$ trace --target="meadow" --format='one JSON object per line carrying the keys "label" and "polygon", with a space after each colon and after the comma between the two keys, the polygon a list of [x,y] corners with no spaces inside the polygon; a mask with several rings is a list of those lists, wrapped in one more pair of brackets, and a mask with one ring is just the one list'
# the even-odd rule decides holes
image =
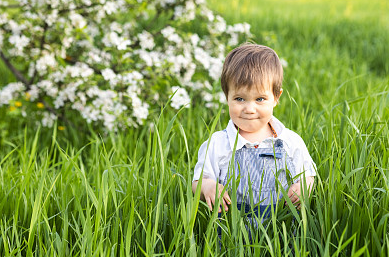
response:
{"label": "meadow", "polygon": [[[209,5],[229,22],[247,22],[251,24],[254,42],[272,47],[289,65],[285,68],[284,91],[274,115],[303,138],[317,166],[316,189],[299,211],[290,203],[273,210],[270,219],[253,232],[253,242],[249,240],[243,215],[234,207],[219,220],[217,212],[210,212],[198,194],[192,194],[191,181],[199,147],[214,131],[224,129],[229,119],[226,106],[220,109],[210,109],[197,102],[177,112],[166,104],[155,111],[158,117],[152,125],[110,133],[95,130],[87,126],[81,130],[67,126],[64,130],[36,128],[34,121],[6,115],[7,108],[0,109],[0,256],[251,256],[389,256],[389,162],[389,61],[387,57],[389,42],[389,3],[377,0],[362,1],[288,0],[273,1],[233,0],[220,1],[210,0]],[[13,79],[0,65],[2,79]],[[223,228],[220,241],[217,232],[218,227]]]}

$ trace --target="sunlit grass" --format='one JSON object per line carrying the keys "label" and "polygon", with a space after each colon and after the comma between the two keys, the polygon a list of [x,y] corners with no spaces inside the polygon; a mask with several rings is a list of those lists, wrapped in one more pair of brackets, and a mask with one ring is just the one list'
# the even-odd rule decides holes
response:
{"label": "sunlit grass", "polygon": [[[81,130],[67,126],[65,130],[49,129],[32,130],[35,121],[29,121],[25,130],[25,123],[16,117],[8,116],[9,121],[0,120],[0,256],[7,256],[188,256],[381,256],[389,255],[388,219],[389,215],[389,133],[388,128],[389,110],[388,61],[385,54],[389,41],[386,26],[388,6],[385,1],[256,1],[242,0],[229,3],[211,0],[213,9],[220,10],[230,23],[246,21],[253,25],[254,41],[272,46],[289,63],[285,70],[284,93],[274,115],[303,137],[318,168],[316,187],[311,199],[298,211],[291,205],[279,206],[272,217],[255,231],[251,243],[241,213],[234,206],[219,219],[216,212],[211,213],[199,198],[199,194],[193,195],[191,187],[192,171],[197,159],[199,145],[214,131],[224,129],[228,121],[228,112],[205,108],[197,102],[177,113],[168,106],[153,125],[111,133],[101,134],[89,129]],[[222,229],[221,241],[218,237],[218,226]],[[0,118],[4,117],[4,108],[0,113]]]}

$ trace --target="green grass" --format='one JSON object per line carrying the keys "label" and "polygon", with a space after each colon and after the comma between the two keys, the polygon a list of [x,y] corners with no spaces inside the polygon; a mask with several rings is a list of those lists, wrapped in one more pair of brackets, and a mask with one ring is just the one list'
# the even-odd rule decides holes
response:
{"label": "green grass", "polygon": [[[33,120],[25,130],[25,123],[12,116],[3,119],[6,110],[1,110],[0,171],[0,256],[184,256],[216,256],[287,256],[389,256],[388,220],[389,216],[389,137],[388,128],[389,110],[388,61],[386,57],[389,41],[388,20],[389,5],[383,1],[257,1],[241,0],[228,3],[212,0],[211,5],[214,10],[222,13],[229,23],[245,21],[251,23],[255,42],[272,46],[289,64],[285,70],[284,93],[274,114],[290,128],[302,136],[318,168],[315,192],[299,213],[291,206],[279,207],[269,221],[253,232],[256,237],[250,246],[246,228],[238,210],[234,207],[219,220],[191,190],[191,180],[199,146],[215,130],[223,129],[228,121],[228,112],[206,109],[197,103],[176,115],[172,109],[166,108],[152,129],[147,127],[100,135],[88,130],[81,132],[69,127],[64,131],[43,129],[36,131],[32,130]],[[218,225],[223,229],[220,247],[217,235]]]}

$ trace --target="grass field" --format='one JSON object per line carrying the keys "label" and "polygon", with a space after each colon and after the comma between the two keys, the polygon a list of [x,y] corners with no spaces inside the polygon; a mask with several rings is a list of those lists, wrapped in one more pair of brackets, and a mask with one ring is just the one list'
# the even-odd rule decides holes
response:
{"label": "grass field", "polygon": [[[111,134],[98,135],[92,131],[80,132],[71,128],[61,131],[43,129],[36,131],[30,125],[26,129],[19,119],[7,116],[9,120],[1,122],[0,147],[0,256],[213,256],[217,255],[234,256],[389,256],[389,169],[389,128],[389,61],[387,57],[389,41],[389,2],[376,0],[362,1],[289,0],[273,1],[223,1],[209,0],[212,9],[224,16],[229,23],[246,21],[252,25],[253,41],[271,46],[289,63],[285,70],[284,93],[274,114],[288,127],[302,136],[317,166],[316,188],[311,199],[299,212],[291,205],[277,209],[269,221],[253,233],[256,237],[250,245],[244,221],[235,207],[219,220],[216,212],[211,213],[197,195],[192,195],[191,184],[192,171],[197,159],[197,150],[213,131],[223,129],[228,121],[228,112],[208,109],[198,104],[177,114],[167,106],[151,129],[147,127]],[[217,233],[219,225],[224,230],[219,244]],[[5,108],[0,111],[0,119],[4,117]]]}

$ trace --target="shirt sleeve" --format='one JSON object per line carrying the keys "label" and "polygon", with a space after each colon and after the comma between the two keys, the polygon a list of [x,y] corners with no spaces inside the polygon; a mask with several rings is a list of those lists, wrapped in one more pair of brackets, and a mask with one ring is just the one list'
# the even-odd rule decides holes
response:
{"label": "shirt sleeve", "polygon": [[300,136],[299,135],[297,139],[296,137],[296,147],[294,151],[293,158],[293,162],[296,169],[296,173],[301,175],[300,176],[300,177],[304,174],[305,177],[314,176],[316,176],[316,166],[310,155],[306,146],[304,142]]}
{"label": "shirt sleeve", "polygon": [[220,172],[219,161],[220,157],[216,148],[216,143],[212,135],[211,140],[208,148],[208,144],[209,140],[205,141],[201,146],[198,152],[198,161],[194,169],[194,176],[192,181],[199,180],[203,171],[203,178],[208,178],[212,179],[216,181],[219,176]]}

